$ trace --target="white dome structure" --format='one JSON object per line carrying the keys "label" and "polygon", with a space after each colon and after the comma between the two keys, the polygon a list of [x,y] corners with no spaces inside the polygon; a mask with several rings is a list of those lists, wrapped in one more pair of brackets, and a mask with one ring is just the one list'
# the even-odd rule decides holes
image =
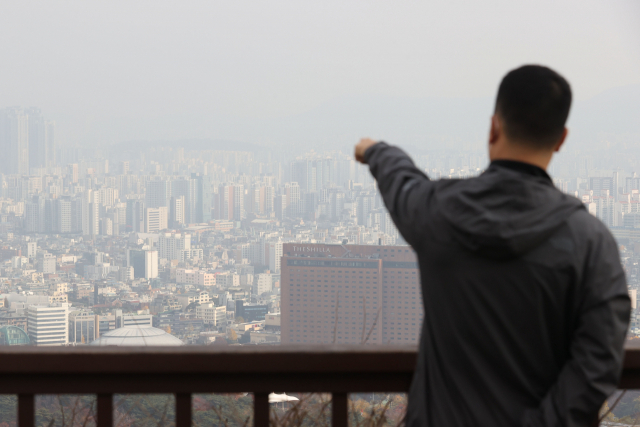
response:
{"label": "white dome structure", "polygon": [[96,340],[90,343],[90,345],[97,346],[181,346],[185,344],[179,339],[161,329],[150,327],[139,328],[137,327],[124,327],[109,331]]}

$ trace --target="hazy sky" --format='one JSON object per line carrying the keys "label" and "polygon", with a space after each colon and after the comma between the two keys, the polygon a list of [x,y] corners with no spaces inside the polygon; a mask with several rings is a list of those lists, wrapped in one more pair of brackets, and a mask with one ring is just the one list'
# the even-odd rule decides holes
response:
{"label": "hazy sky", "polygon": [[[217,135],[215,126],[193,126],[193,122],[229,116],[246,123],[300,114],[333,100],[366,95],[421,98],[426,97],[493,97],[501,77],[510,69],[524,63],[542,63],[555,68],[571,81],[577,99],[587,99],[610,88],[640,83],[640,2],[636,0],[516,1],[512,0],[456,1],[277,1],[53,1],[3,1],[0,13],[0,106],[40,106],[46,115],[57,120],[67,142],[114,141],[133,138],[234,137],[232,127]],[[175,118],[167,129],[153,123],[168,122]]]}

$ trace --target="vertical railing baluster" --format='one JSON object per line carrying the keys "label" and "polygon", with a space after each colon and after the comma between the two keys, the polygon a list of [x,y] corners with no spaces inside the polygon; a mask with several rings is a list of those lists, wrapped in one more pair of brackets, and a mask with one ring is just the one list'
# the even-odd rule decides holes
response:
{"label": "vertical railing baluster", "polygon": [[190,393],[176,393],[176,427],[191,427],[192,423],[192,401]]}
{"label": "vertical railing baluster", "polygon": [[113,395],[109,393],[110,394],[97,394],[97,427],[113,427]]}
{"label": "vertical railing baluster", "polygon": [[343,392],[333,392],[332,395],[332,427],[348,427],[348,394]]}
{"label": "vertical railing baluster", "polygon": [[34,394],[18,394],[18,427],[35,427],[35,398]]}
{"label": "vertical railing baluster", "polygon": [[254,393],[254,420],[253,427],[269,427],[269,410],[268,393]]}

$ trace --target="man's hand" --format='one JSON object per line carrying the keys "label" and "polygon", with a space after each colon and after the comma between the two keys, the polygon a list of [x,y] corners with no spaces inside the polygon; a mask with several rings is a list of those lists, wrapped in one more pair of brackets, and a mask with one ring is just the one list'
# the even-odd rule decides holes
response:
{"label": "man's hand", "polygon": [[378,142],[368,138],[363,138],[355,147],[355,159],[361,163],[366,164],[364,157],[366,150],[372,146],[378,143]]}

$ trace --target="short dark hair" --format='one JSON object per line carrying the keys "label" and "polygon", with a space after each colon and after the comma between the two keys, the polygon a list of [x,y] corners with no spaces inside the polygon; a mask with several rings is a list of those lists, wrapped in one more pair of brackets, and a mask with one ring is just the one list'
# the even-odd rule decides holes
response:
{"label": "short dark hair", "polygon": [[547,67],[536,65],[526,65],[510,71],[503,79],[498,90],[495,111],[504,121],[504,131],[507,137],[515,141],[540,148],[552,148],[562,135],[569,112],[572,98],[571,89],[568,83],[561,75]]}

